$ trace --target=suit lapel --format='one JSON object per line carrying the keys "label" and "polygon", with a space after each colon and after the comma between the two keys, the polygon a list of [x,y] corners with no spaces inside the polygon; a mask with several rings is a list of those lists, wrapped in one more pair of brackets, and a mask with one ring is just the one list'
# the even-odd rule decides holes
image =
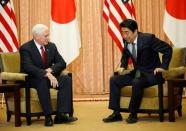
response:
{"label": "suit lapel", "polygon": [[40,52],[39,51],[34,42],[33,40],[32,43],[32,50],[34,59],[38,61],[42,66],[43,64]]}
{"label": "suit lapel", "polygon": [[128,49],[128,43],[123,39],[124,46],[124,50],[123,50],[126,54],[132,58],[132,55]]}
{"label": "suit lapel", "polygon": [[137,41],[137,59],[138,57],[141,53],[142,45],[143,45],[142,42],[142,35],[139,31]]}

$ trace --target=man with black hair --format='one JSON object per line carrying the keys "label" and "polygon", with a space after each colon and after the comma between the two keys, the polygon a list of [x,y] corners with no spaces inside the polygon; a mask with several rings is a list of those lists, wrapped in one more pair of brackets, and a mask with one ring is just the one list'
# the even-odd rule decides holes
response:
{"label": "man with black hair", "polygon": [[[105,122],[110,122],[121,121],[122,117],[120,113],[120,92],[121,88],[127,86],[132,85],[132,94],[130,102],[129,109],[130,114],[126,121],[128,123],[136,123],[138,119],[137,118],[137,113],[140,106],[143,95],[144,88],[147,88],[151,86],[159,83],[163,83],[164,81],[161,75],[161,72],[168,69],[169,64],[172,56],[172,47],[165,42],[157,38],[153,34],[145,33],[138,32],[138,27],[137,22],[131,19],[125,19],[120,25],[122,35],[125,48],[123,49],[121,61],[121,69],[123,70],[127,69],[128,65],[128,59],[131,58],[134,66],[134,70],[127,74],[123,75],[115,75],[110,78],[110,90],[109,109],[113,109],[113,113],[107,117],[102,120]],[[160,51],[163,55],[162,58],[162,62],[160,62],[159,53]]]}

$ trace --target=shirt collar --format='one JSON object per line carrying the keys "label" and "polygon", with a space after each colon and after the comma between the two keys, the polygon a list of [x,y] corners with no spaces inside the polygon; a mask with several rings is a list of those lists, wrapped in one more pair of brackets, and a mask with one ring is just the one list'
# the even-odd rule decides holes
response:
{"label": "shirt collar", "polygon": [[[41,46],[43,45],[41,45],[34,40],[34,42],[40,54],[41,54]],[[45,46],[43,46],[44,51],[45,50]]]}
{"label": "shirt collar", "polygon": [[138,35],[137,35],[133,43],[135,43],[136,45],[137,41]]}
{"label": "shirt collar", "polygon": [[[40,51],[42,45],[41,45],[34,40],[34,42],[39,51]],[[43,47],[45,51],[45,46],[43,46]]]}

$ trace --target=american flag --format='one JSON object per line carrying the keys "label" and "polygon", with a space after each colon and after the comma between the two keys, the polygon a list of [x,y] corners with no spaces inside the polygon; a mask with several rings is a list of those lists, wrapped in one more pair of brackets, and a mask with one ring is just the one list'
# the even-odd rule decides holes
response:
{"label": "american flag", "polygon": [[108,31],[110,35],[121,51],[123,50],[124,46],[119,25],[123,20],[128,19],[135,19],[135,11],[134,6],[132,0],[106,0],[104,1],[103,12],[103,16],[106,21],[108,24]]}
{"label": "american flag", "polygon": [[18,40],[16,24],[16,20],[14,11],[13,4],[11,0],[0,0],[0,52],[13,52],[17,51],[19,47]]}

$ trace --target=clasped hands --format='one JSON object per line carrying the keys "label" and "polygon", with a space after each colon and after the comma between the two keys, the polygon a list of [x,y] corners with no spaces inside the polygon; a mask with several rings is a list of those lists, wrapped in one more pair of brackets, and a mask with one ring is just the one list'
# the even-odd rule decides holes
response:
{"label": "clasped hands", "polygon": [[52,73],[52,69],[50,68],[45,69],[46,73],[47,71],[46,76],[50,81],[51,86],[54,88],[58,87],[58,82],[56,78]]}

